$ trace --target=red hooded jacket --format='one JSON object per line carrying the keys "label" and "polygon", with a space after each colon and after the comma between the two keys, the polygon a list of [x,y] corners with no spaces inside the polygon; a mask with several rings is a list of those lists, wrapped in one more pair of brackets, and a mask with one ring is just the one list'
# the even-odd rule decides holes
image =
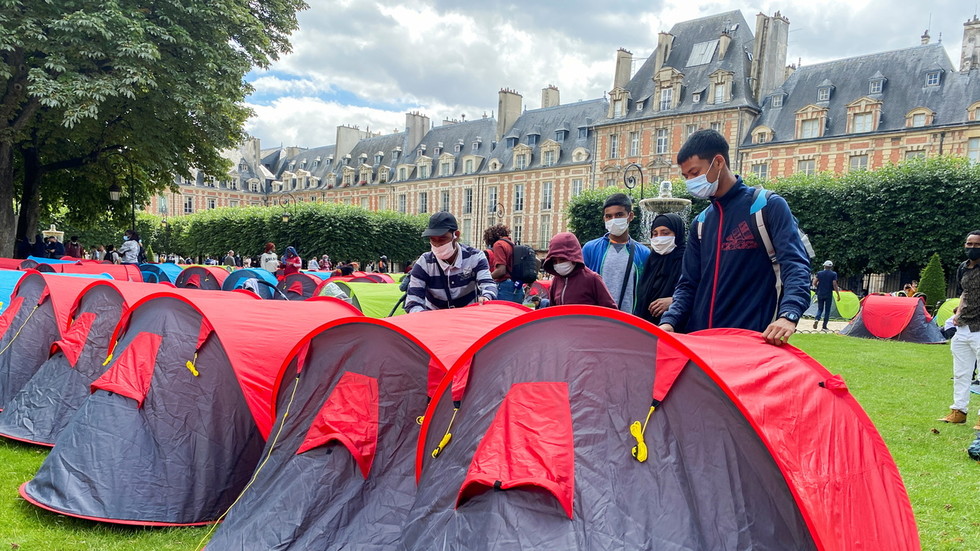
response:
{"label": "red hooded jacket", "polygon": [[[580,243],[574,234],[567,231],[554,235],[550,243],[548,252],[543,264],[543,269],[554,276],[549,292],[550,305],[582,304],[602,306],[616,309],[616,304],[599,275],[591,270],[585,267]],[[554,269],[555,258],[561,258],[575,263],[573,270],[566,276],[559,275]]]}

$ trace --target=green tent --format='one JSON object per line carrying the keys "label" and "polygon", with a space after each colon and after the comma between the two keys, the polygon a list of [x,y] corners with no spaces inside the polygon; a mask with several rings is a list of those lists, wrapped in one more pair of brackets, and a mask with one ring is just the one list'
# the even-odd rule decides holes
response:
{"label": "green tent", "polygon": [[[376,318],[383,318],[388,316],[403,294],[397,283],[377,283],[334,281],[322,287],[320,296],[330,296],[342,299],[349,302],[361,311],[366,316]],[[406,314],[404,309],[399,307],[394,315]]]}
{"label": "green tent", "polygon": [[940,306],[936,314],[935,319],[939,327],[943,327],[945,323],[953,314],[954,309],[959,305],[960,299],[958,298],[952,298],[944,301]]}
{"label": "green tent", "polygon": [[[849,291],[840,291],[840,299],[838,300],[835,293],[834,300],[831,307],[830,318],[838,320],[842,319],[849,320],[856,316],[860,307],[860,301],[854,293]],[[814,318],[817,316],[818,302],[815,294],[811,293],[811,306],[804,312],[803,317]]]}

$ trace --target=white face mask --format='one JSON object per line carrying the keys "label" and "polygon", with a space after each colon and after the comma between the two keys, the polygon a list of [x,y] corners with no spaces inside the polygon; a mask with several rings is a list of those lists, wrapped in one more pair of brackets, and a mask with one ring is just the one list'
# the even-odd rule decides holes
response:
{"label": "white face mask", "polygon": [[717,190],[720,177],[720,172],[713,183],[707,180],[707,173],[714,167],[714,161],[712,160],[707,171],[704,173],[691,179],[686,180],[687,191],[693,196],[699,198],[706,199],[714,195]]}
{"label": "white face mask", "polygon": [[675,236],[657,236],[651,238],[651,249],[658,254],[663,255],[669,254],[671,252],[676,248]]}
{"label": "white face mask", "polygon": [[439,246],[431,245],[431,250],[436,257],[440,259],[445,261],[452,257],[455,252],[455,241],[451,241]]}
{"label": "white face mask", "polygon": [[609,233],[617,237],[622,235],[627,231],[629,224],[628,216],[621,218],[615,218],[605,221],[605,227]]}
{"label": "white face mask", "polygon": [[553,265],[555,272],[562,276],[566,276],[574,269],[575,263],[569,261],[564,262],[560,262]]}

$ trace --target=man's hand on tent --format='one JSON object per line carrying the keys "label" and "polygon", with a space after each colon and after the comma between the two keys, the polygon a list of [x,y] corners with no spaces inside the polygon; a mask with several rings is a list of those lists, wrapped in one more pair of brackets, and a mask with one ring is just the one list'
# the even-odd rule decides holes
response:
{"label": "man's hand on tent", "polygon": [[795,333],[796,327],[796,323],[784,318],[780,318],[770,324],[762,334],[768,344],[780,346],[786,343],[790,337]]}
{"label": "man's hand on tent", "polygon": [[763,336],[768,344],[780,346],[786,343],[796,330],[797,323],[781,317],[769,325],[763,333]]}
{"label": "man's hand on tent", "polygon": [[666,332],[674,332],[674,327],[670,324],[665,323],[659,325],[659,328]]}

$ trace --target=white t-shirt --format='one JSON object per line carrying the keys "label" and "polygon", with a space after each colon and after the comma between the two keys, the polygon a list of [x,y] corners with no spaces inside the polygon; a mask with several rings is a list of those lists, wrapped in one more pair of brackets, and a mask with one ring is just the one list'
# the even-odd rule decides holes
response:
{"label": "white t-shirt", "polygon": [[279,266],[279,259],[277,255],[271,251],[267,253],[263,253],[260,257],[260,264],[262,268],[272,273],[274,273],[278,270]]}

